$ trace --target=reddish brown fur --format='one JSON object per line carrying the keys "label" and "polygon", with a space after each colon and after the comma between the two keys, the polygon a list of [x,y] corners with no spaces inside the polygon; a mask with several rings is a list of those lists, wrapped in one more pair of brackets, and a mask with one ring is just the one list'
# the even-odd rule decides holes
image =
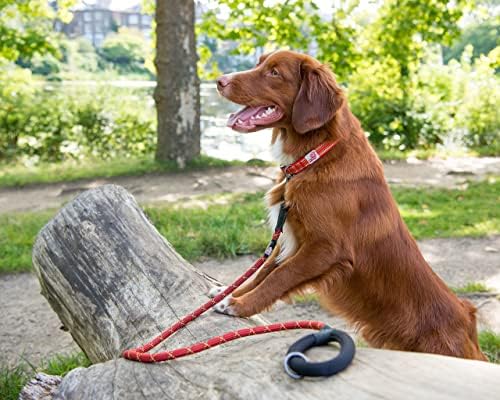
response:
{"label": "reddish brown fur", "polygon": [[[298,244],[297,252],[278,265],[271,259],[252,282],[236,291],[231,304],[237,315],[250,316],[263,310],[279,299],[311,286],[319,292],[323,305],[357,326],[370,345],[382,348],[433,353],[482,360],[487,360],[478,347],[474,306],[457,298],[427,264],[402,219],[384,178],[382,165],[366,138],[358,121],[352,114],[343,93],[330,70],[309,56],[287,51],[281,51],[264,57],[255,69],[231,75],[231,83],[220,92],[229,99],[239,104],[255,106],[276,104],[286,113],[283,119],[274,124],[273,142],[281,135],[284,152],[297,159],[324,141],[342,139],[332,151],[304,172],[292,178],[285,186],[281,180],[270,192],[270,204],[276,204],[284,198],[290,209],[287,223],[291,225]],[[280,79],[270,79],[268,72],[275,67],[280,72]]]}

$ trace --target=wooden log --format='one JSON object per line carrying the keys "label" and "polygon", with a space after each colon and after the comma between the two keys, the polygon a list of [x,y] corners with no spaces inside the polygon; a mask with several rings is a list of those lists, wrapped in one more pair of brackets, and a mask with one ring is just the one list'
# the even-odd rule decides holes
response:
{"label": "wooden log", "polygon": [[[353,363],[347,370],[332,378],[293,380],[284,373],[282,366],[283,357],[289,345],[306,332],[287,332],[242,339],[199,354],[160,364],[141,364],[119,358],[123,349],[141,345],[206,300],[206,293],[215,281],[197,270],[178,255],[168,242],[162,238],[139,208],[133,197],[120,187],[108,185],[84,193],[61,210],[58,214],[39,234],[33,252],[33,261],[44,295],[78,344],[95,364],[87,369],[76,369],[63,378],[54,398],[78,400],[155,398],[176,399],[316,399],[331,396],[341,399],[434,399],[496,398],[500,392],[500,366],[478,361],[471,361],[441,356],[360,348]],[[259,318],[242,319],[219,315],[210,311],[167,341],[166,349],[204,339],[223,332],[264,322]],[[332,346],[311,351],[311,359],[324,359],[336,353]]]}

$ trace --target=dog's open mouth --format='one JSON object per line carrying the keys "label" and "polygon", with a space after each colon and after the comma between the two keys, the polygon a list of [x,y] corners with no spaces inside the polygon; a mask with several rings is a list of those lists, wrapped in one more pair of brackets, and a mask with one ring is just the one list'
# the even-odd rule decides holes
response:
{"label": "dog's open mouth", "polygon": [[236,113],[230,115],[227,126],[239,132],[247,133],[248,132],[253,132],[267,127],[271,124],[281,119],[284,114],[278,106],[272,105],[268,106],[251,107],[249,105]]}

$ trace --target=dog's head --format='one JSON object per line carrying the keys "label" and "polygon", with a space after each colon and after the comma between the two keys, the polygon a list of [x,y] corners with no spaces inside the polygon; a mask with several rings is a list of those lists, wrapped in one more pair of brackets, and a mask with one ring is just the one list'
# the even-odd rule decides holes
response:
{"label": "dog's head", "polygon": [[253,132],[264,128],[275,127],[292,128],[296,133],[303,134],[320,128],[333,119],[337,111],[344,102],[343,92],[336,82],[333,73],[324,65],[310,56],[290,51],[278,51],[261,57],[257,66],[250,70],[221,76],[217,80],[217,87],[220,94],[235,103],[245,106],[242,110],[230,116],[228,126],[239,132]]}

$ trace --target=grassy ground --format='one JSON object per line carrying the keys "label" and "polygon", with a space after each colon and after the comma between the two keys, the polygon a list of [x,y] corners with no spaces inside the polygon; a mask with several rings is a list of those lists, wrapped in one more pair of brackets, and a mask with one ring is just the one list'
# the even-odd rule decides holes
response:
{"label": "grassy ground", "polygon": [[[179,171],[179,169],[174,163],[166,162],[157,162],[150,158],[140,158],[138,159],[92,160],[80,161],[74,161],[55,164],[41,164],[34,167],[27,167],[23,165],[12,164],[0,165],[0,187],[19,187],[31,184],[42,184],[69,181],[74,181],[82,179],[115,177],[120,176],[139,176],[148,173],[158,173]],[[247,165],[248,163],[236,161],[227,161],[205,156],[201,156],[188,164],[186,169],[200,169],[214,167],[222,167],[238,165]]]}
{"label": "grassy ground", "polygon": [[37,368],[27,363],[22,363],[16,366],[12,367],[4,365],[0,367],[0,399],[5,400],[17,400],[21,389],[34,376],[36,372],[43,372],[52,375],[64,376],[70,371],[78,367],[88,367],[91,363],[83,353],[76,353],[78,354],[58,356],[44,362]]}
{"label": "grassy ground", "polygon": [[495,333],[490,331],[481,331],[478,338],[481,349],[488,358],[490,362],[500,364],[500,334]]}
{"label": "grassy ground", "polygon": [[[152,207],[147,208],[146,212],[156,227],[172,244],[180,254],[189,260],[194,260],[203,256],[221,258],[250,253],[259,254],[264,248],[269,238],[269,231],[265,222],[266,213],[261,193],[234,196],[228,200],[228,204],[213,204],[206,209],[196,208],[184,208],[180,210],[178,206]],[[500,181],[491,179],[480,183],[471,183],[466,190],[395,188],[393,192],[400,207],[401,212],[410,230],[416,238],[479,236],[500,233],[500,211],[498,204],[500,197]],[[55,211],[46,211],[21,214],[0,215],[0,273],[31,270],[31,250],[36,234],[53,215]]]}

